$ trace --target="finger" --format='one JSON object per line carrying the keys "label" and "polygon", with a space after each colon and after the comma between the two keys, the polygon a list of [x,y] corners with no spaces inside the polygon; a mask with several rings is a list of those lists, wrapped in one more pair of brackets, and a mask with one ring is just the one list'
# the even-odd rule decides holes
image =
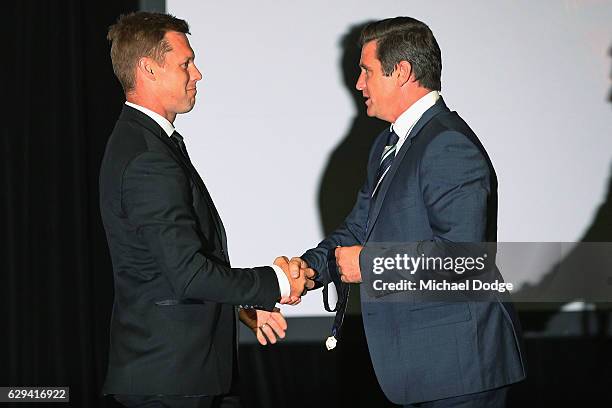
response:
{"label": "finger", "polygon": [[289,270],[292,278],[298,278],[300,274],[301,264],[301,263],[299,258],[292,258],[289,262]]}
{"label": "finger", "polygon": [[290,304],[291,300],[291,297],[282,297],[279,302],[281,304]]}
{"label": "finger", "polygon": [[285,256],[280,256],[274,259],[274,265],[281,266],[281,267],[286,265],[289,261],[287,257]]}
{"label": "finger", "polygon": [[281,302],[281,304],[293,306],[299,303],[300,296],[301,294],[299,295],[293,295],[289,297],[285,298],[285,302]]}
{"label": "finger", "polygon": [[336,266],[339,273],[341,274],[341,265],[342,247],[337,247],[335,250],[335,254]]}
{"label": "finger", "polygon": [[270,315],[270,319],[272,319],[279,324],[279,326],[285,330],[287,329],[288,325],[285,318],[281,312],[279,308],[274,308],[274,309]]}
{"label": "finger", "polygon": [[311,279],[315,277],[316,275],[316,273],[314,269],[310,268],[305,268],[301,270],[303,271],[306,278]]}
{"label": "finger", "polygon": [[345,283],[349,283],[348,279],[344,276],[346,275],[341,275],[340,277],[341,281]]}
{"label": "finger", "polygon": [[274,313],[271,314],[270,318],[274,320],[283,330],[287,330],[288,325],[285,318],[284,317],[277,308]]}
{"label": "finger", "polygon": [[307,268],[308,266],[308,264],[303,258],[299,257],[293,257],[292,256],[291,261],[295,261],[299,266],[302,270],[302,268]]}
{"label": "finger", "polygon": [[277,338],[269,324],[265,324],[265,325],[261,327],[261,331],[264,333],[268,340],[271,344],[275,344],[277,342]]}
{"label": "finger", "polygon": [[284,338],[285,336],[285,331],[274,319],[270,318],[267,323],[272,330],[273,330],[277,337]]}
{"label": "finger", "polygon": [[305,285],[306,289],[310,290],[314,288],[315,284],[315,282],[311,280],[307,280]]}
{"label": "finger", "polygon": [[267,341],[265,336],[260,328],[256,328],[255,333],[256,333],[256,337],[258,341],[261,345],[267,345]]}

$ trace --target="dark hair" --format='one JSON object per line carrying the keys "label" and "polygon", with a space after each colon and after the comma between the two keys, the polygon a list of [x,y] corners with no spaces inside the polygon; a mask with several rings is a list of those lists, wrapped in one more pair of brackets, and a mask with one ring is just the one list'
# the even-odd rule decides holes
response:
{"label": "dark hair", "polygon": [[135,69],[139,59],[143,57],[153,58],[159,64],[163,64],[166,52],[171,51],[171,47],[164,37],[167,31],[174,31],[189,34],[189,27],[187,22],[168,14],[145,12],[136,12],[120,16],[116,23],[109,28],[107,38],[111,43],[111,59],[114,72],[126,93],[133,89],[135,85]]}
{"label": "dark hair", "polygon": [[442,66],[440,49],[433,34],[427,25],[420,21],[409,17],[395,17],[371,23],[366,26],[361,33],[360,42],[360,47],[373,40],[377,41],[377,57],[381,61],[383,73],[387,76],[391,75],[397,65],[404,60],[410,63],[416,79],[422,87],[432,90],[441,90],[441,74]]}

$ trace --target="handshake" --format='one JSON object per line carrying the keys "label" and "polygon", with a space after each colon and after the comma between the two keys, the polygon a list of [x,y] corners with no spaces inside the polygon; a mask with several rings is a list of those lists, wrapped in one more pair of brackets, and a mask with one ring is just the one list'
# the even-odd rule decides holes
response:
{"label": "handshake", "polygon": [[314,280],[317,274],[314,269],[310,268],[306,261],[298,257],[295,257],[290,260],[285,256],[280,256],[275,259],[274,264],[275,265],[281,268],[287,277],[290,285],[290,296],[281,298],[280,303],[282,304],[297,305],[301,301],[301,297],[305,295],[309,289],[314,288],[315,284]]}
{"label": "handshake", "polygon": [[[299,257],[295,257],[290,260],[284,256],[275,258],[274,264],[280,267],[286,275],[290,284],[290,296],[281,298],[280,304],[297,305],[301,300],[301,296],[304,296],[308,290],[314,288],[315,284],[314,280],[317,276],[316,271],[309,266],[306,261]],[[334,254],[336,262],[337,271],[341,281],[348,284],[357,283],[361,283],[362,279],[359,260],[361,252],[363,248],[360,244],[355,246],[343,247],[339,246],[335,248]]]}

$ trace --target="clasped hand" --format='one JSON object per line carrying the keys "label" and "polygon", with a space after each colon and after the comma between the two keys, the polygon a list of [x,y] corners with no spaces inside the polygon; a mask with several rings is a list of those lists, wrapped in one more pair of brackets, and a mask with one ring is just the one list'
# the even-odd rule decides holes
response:
{"label": "clasped hand", "polygon": [[[290,260],[284,256],[275,258],[274,264],[280,267],[285,273],[290,283],[291,290],[289,297],[283,297],[280,303],[294,305],[300,303],[301,297],[305,295],[307,291],[313,288],[315,284],[314,281],[316,274],[315,270],[309,267],[308,263],[300,257],[295,257]],[[335,255],[337,267],[342,282],[349,283],[360,283],[362,280],[359,259],[362,248],[361,245],[346,247],[337,247],[335,250]]]}
{"label": "clasped hand", "polygon": [[315,284],[314,280],[316,273],[305,261],[300,258],[295,257],[290,260],[285,256],[280,256],[275,259],[274,264],[280,267],[286,275],[290,284],[290,293],[289,297],[282,297],[280,303],[283,304],[296,305],[301,302],[301,297],[305,295],[307,291],[313,288]]}

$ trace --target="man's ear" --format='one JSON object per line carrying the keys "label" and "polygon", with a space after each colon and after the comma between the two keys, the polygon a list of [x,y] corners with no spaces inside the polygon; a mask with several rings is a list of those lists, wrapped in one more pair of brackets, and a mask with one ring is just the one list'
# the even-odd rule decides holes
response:
{"label": "man's ear", "polygon": [[156,66],[151,59],[146,57],[143,57],[138,60],[137,69],[143,77],[148,79],[155,82],[155,76]]}
{"label": "man's ear", "polygon": [[414,76],[412,72],[412,68],[411,64],[407,61],[403,60],[398,63],[395,68],[395,75],[397,75],[397,79],[400,86],[403,86],[409,82],[414,82],[415,80]]}

